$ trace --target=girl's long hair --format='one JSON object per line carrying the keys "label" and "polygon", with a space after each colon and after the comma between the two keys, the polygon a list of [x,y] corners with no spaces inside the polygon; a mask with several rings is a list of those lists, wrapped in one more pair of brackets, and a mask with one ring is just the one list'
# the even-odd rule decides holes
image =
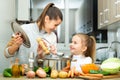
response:
{"label": "girl's long hair", "polygon": [[80,38],[81,36],[82,42],[82,44],[86,46],[87,48],[87,49],[84,53],[84,54],[87,58],[89,55],[92,59],[92,62],[94,62],[96,58],[95,59],[96,49],[96,41],[94,37],[93,36],[89,36],[85,34],[81,33],[77,33],[76,36],[77,34]]}

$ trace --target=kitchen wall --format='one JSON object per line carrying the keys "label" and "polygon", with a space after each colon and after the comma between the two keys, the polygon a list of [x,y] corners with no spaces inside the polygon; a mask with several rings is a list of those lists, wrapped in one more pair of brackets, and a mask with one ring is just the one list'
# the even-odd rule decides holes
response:
{"label": "kitchen wall", "polygon": [[10,59],[6,59],[4,56],[4,49],[8,41],[9,40],[12,33],[11,26],[10,27],[11,20],[12,22],[15,18],[15,0],[0,0],[0,73],[2,73],[3,69],[7,67],[9,67],[10,63]]}

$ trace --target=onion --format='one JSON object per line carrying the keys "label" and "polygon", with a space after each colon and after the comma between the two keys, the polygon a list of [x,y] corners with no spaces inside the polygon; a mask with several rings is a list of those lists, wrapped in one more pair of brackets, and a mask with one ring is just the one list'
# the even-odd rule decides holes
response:
{"label": "onion", "polygon": [[39,68],[36,72],[37,76],[43,78],[45,78],[47,74],[46,73],[42,68]]}
{"label": "onion", "polygon": [[28,78],[34,78],[35,76],[35,72],[33,71],[28,71],[26,75]]}

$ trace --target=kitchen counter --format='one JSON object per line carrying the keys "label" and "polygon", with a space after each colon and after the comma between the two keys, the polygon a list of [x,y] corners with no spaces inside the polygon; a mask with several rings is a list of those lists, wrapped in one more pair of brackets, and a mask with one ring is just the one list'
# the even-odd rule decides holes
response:
{"label": "kitchen counter", "polygon": [[[31,79],[26,77],[27,76],[22,76],[19,78],[15,78],[3,77],[3,75],[0,75],[0,80],[29,80]],[[38,79],[41,80],[53,80],[53,79],[49,77],[47,78],[40,78],[36,77],[30,80],[38,80]],[[75,78],[66,78],[66,79],[56,78],[57,80],[61,80],[59,79],[64,80],[69,80],[67,79],[71,80],[79,80],[77,79],[82,80],[83,80],[85,79]]]}
{"label": "kitchen counter", "polygon": [[[0,73],[0,80],[30,80],[30,79],[25,76],[21,76],[20,78],[13,78],[3,77],[2,73],[1,75]],[[55,78],[58,80],[69,80],[67,79],[72,80],[87,80],[89,79],[76,78],[68,78],[64,79],[60,78]],[[38,80],[38,79],[41,80],[54,80],[51,78],[39,78],[37,77],[31,80]],[[111,79],[101,79],[104,80],[120,80],[120,78],[113,78]]]}

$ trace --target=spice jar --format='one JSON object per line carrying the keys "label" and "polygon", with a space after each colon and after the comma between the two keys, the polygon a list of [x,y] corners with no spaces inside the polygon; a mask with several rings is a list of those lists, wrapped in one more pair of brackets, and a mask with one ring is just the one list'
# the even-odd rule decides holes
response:
{"label": "spice jar", "polygon": [[32,52],[30,52],[29,57],[29,69],[32,70],[33,70],[34,66],[34,53]]}

